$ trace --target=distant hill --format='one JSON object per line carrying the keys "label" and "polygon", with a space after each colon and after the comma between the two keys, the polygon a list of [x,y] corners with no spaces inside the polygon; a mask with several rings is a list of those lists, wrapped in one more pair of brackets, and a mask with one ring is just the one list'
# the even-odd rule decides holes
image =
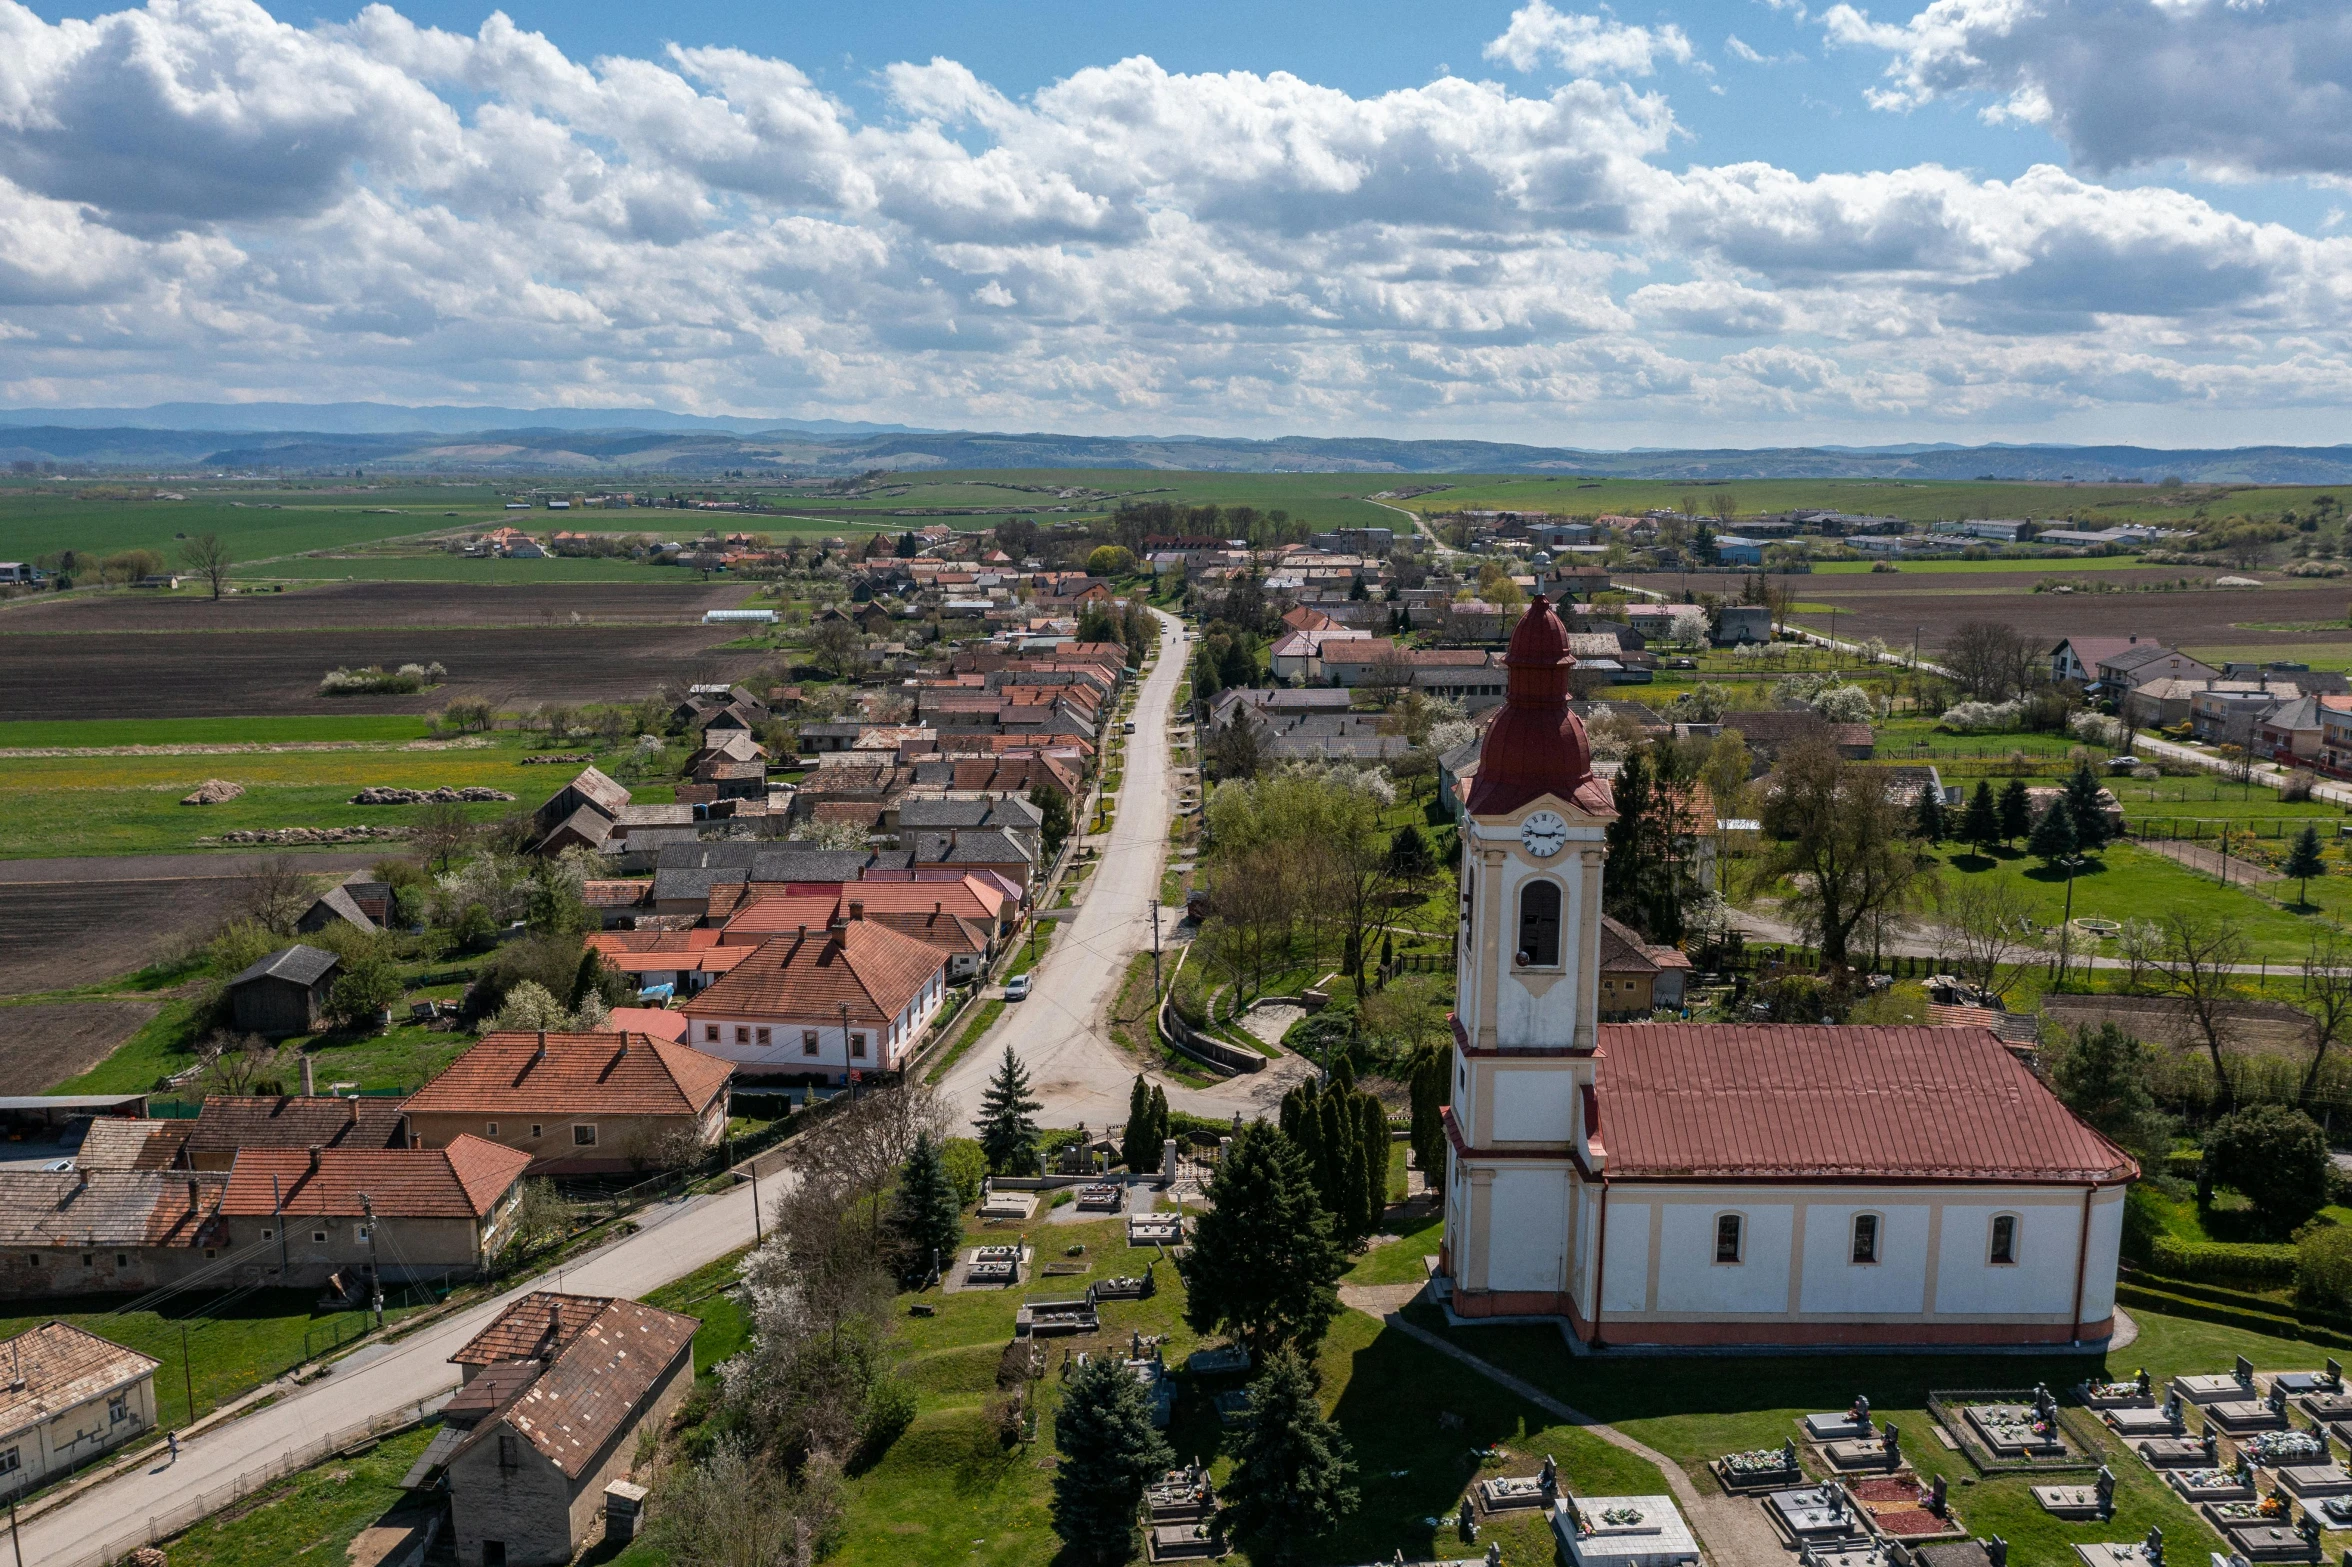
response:
{"label": "distant hill", "polygon": [[282,404],[166,404],[149,409],[0,410],[0,461],[87,464],[94,468],[290,473],[364,469],[376,473],[568,474],[584,479],[700,478],[724,472],[837,476],[879,469],[898,471],[1085,468],[1180,471],[1574,475],[1678,481],[1853,478],[2158,481],[2172,475],[2190,483],[2352,484],[2352,445],[2169,450],[2129,446],[1899,444],[1886,446],[1608,451],[1462,440],[1280,437],[1266,440],[921,430],[877,425],[677,415],[657,410],[526,410],[347,403],[317,406]]}

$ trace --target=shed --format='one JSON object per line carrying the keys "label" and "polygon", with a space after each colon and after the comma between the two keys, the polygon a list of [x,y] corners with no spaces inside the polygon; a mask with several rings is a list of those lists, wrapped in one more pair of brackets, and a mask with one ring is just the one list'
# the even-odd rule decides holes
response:
{"label": "shed", "polygon": [[341,963],[334,953],[297,943],[266,956],[231,979],[227,986],[235,1025],[240,1031],[272,1036],[314,1032],[323,1013],[328,985]]}

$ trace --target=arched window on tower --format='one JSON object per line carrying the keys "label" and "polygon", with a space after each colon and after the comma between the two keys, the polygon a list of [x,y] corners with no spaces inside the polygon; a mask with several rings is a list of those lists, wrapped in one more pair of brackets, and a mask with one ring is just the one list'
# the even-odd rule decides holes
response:
{"label": "arched window on tower", "polygon": [[1557,967],[1560,962],[1561,890],[1556,882],[1539,878],[1526,884],[1521,893],[1517,960],[1520,967]]}

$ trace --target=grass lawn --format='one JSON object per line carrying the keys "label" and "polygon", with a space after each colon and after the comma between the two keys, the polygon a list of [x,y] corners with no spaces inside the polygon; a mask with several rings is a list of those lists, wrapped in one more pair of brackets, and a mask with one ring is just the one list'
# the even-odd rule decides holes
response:
{"label": "grass lawn", "polygon": [[[155,551],[174,570],[183,534],[217,533],[238,562],[481,524],[500,510],[497,495],[486,485],[451,486],[445,493],[390,495],[358,491],[330,494],[314,491],[238,491],[242,506],[199,493],[183,503],[148,499],[92,499],[83,494],[38,491],[9,484],[0,488],[0,558],[28,560],[65,548],[102,555],[137,547]],[[404,509],[391,512],[374,509],[396,505]]]}
{"label": "grass lawn", "polygon": [[945,1076],[958,1060],[995,1022],[1008,1004],[1000,998],[983,1001],[959,1036],[925,1074],[925,1081],[935,1083]]}
{"label": "grass lawn", "polygon": [[1423,1258],[1437,1253],[1443,1234],[1443,1205],[1433,1203],[1393,1212],[1382,1233],[1387,1237],[1370,1247],[1356,1262],[1342,1281],[1346,1284],[1372,1286],[1417,1283],[1428,1277]]}
{"label": "grass lawn", "polygon": [[[266,1289],[222,1295],[183,1295],[152,1310],[127,1310],[133,1296],[86,1296],[11,1303],[8,1314],[0,1316],[0,1337],[12,1336],[49,1320],[63,1320],[162,1361],[155,1379],[158,1422],[167,1429],[186,1425],[191,1418],[187,1387],[193,1382],[196,1414],[203,1414],[308,1358],[360,1337],[370,1318],[362,1311],[313,1312],[317,1291],[309,1289]],[[387,1301],[387,1321],[414,1313],[419,1302]],[[187,1329],[184,1375],[181,1329]]]}
{"label": "grass lawn", "polygon": [[[2318,914],[2296,914],[2241,886],[2228,886],[2148,850],[2120,843],[2089,862],[2073,883],[2074,918],[2162,920],[2176,910],[2226,915],[2247,942],[2249,960],[2300,961],[2314,932],[2341,918],[2352,903],[2352,883],[2340,876],[2317,879],[2311,887]],[[1949,845],[1934,856],[1960,877],[1993,876],[2017,883],[2034,905],[2037,924],[2054,928],[2064,910],[2067,879],[2021,852],[2002,851],[1992,859]],[[2294,883],[2271,883],[2266,891],[2292,899]]]}
{"label": "grass lawn", "polygon": [[290,1477],[164,1543],[175,1567],[345,1567],[351,1544],[359,1534],[410,1497],[399,1482],[439,1429],[437,1421],[387,1438],[369,1450],[350,1458],[334,1458]]}
{"label": "grass lawn", "polygon": [[250,716],[226,718],[102,720],[27,720],[0,722],[0,748],[87,748],[173,745],[242,745],[323,741],[402,742],[427,738],[421,716],[354,714],[344,715],[288,716]]}
{"label": "grass lawn", "polygon": [[[2116,1518],[2104,1523],[2069,1523],[2051,1517],[2031,1500],[2027,1476],[1978,1477],[1965,1459],[1934,1440],[1924,1402],[1930,1389],[2046,1385],[2063,1394],[2102,1364],[2093,1356],[1852,1355],[1660,1358],[1571,1357],[1556,1330],[1529,1326],[1449,1329],[1434,1307],[1414,1306],[1407,1316],[1679,1461],[1703,1491],[1715,1488],[1703,1465],[1726,1451],[1781,1444],[1803,1413],[1845,1407],[1857,1392],[1869,1395],[1874,1412],[1903,1428],[1903,1449],[1924,1477],[1942,1473],[1951,1481],[1953,1510],[1974,1536],[2003,1535],[2020,1561],[2048,1565],[2071,1559],[2073,1543],[2136,1539],[2158,1525],[2178,1550],[2203,1554],[2213,1542],[2212,1531],[2117,1440],[2106,1440],[2106,1457],[2118,1481]],[[2266,1371],[2318,1367],[2325,1350],[2229,1328],[2135,1311],[2139,1341],[2105,1359],[2106,1375],[2125,1378],[2144,1366],[2159,1385],[2176,1373],[2226,1370],[2240,1353]],[[2352,1537],[2329,1535],[2325,1555],[2332,1559]]]}
{"label": "grass lawn", "polygon": [[1007,978],[1027,973],[1049,952],[1062,926],[1061,922],[1033,918],[1028,936],[1021,942],[1019,955],[1007,972]]}
{"label": "grass lawn", "polygon": [[740,1266],[751,1248],[745,1246],[641,1297],[646,1304],[695,1318],[700,1324],[694,1338],[695,1372],[699,1376],[742,1349],[751,1336],[751,1318],[734,1289]]}
{"label": "grass lawn", "polygon": [[[476,1041],[474,1034],[434,1030],[400,1024],[380,1034],[361,1036],[331,1035],[295,1036],[281,1042],[310,1056],[321,1091],[333,1083],[355,1083],[361,1090],[418,1089]],[[165,1000],[158,1013],[93,1069],[42,1091],[60,1093],[122,1093],[152,1091],[166,1078],[192,1065],[197,1034],[194,1003],[183,999]],[[289,1075],[298,1077],[299,1069],[289,1056]],[[0,1026],[5,1024],[5,1010],[0,1008]]]}

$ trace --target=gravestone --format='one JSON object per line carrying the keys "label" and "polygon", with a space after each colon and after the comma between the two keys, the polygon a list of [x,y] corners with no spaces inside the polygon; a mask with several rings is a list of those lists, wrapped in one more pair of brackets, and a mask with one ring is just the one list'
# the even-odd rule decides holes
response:
{"label": "gravestone", "polygon": [[1877,1439],[1830,1442],[1822,1450],[1831,1465],[1841,1471],[1896,1470],[1902,1466],[1899,1427],[1890,1422],[1881,1427],[1881,1435]]}
{"label": "gravestone", "polygon": [[2251,1361],[2240,1355],[2232,1373],[2180,1376],[2173,1380],[2172,1387],[2187,1402],[2200,1405],[2251,1399],[2256,1391]]}
{"label": "gravestone", "polygon": [[1761,1491],[1784,1489],[1799,1484],[1803,1478],[1794,1441],[1789,1439],[1778,1449],[1758,1449],[1723,1455],[1711,1467],[1727,1492],[1752,1494]]}
{"label": "gravestone", "polygon": [[2322,1497],[2352,1497],[2352,1472],[2335,1462],[2321,1462],[2307,1465],[2291,1465],[2279,1467],[2278,1476],[2281,1488],[2307,1503]]}
{"label": "gravestone", "polygon": [[1164,1140],[1161,1159],[1160,1178],[1164,1185],[1173,1185],[1177,1179],[1178,1171],[1179,1147],[1177,1140],[1171,1138]]}
{"label": "gravestone", "polygon": [[1849,1410],[1842,1414],[1809,1414],[1804,1419],[1804,1427],[1809,1438],[1817,1443],[1841,1440],[1859,1440],[1869,1437],[1871,1430],[1870,1404],[1866,1396],[1858,1395]]}
{"label": "gravestone", "polygon": [[2192,1503],[2251,1500],[2256,1495],[2252,1467],[2242,1459],[2235,1470],[2212,1468],[2174,1470],[2167,1474],[2167,1480],[2179,1494]]}
{"label": "gravestone", "polygon": [[1550,1506],[1551,1492],[1541,1478],[1534,1476],[1496,1477],[1479,1481],[1475,1488],[1479,1501],[1489,1513]]}
{"label": "gravestone", "polygon": [[2145,1462],[2153,1469],[2210,1468],[2218,1465],[2217,1438],[2209,1429],[2199,1438],[2159,1438],[2136,1443],[2136,1449]]}
{"label": "gravestone", "polygon": [[2034,1402],[2022,1404],[1970,1404],[1962,1407],[1963,1422],[1996,1457],[2009,1460],[2061,1456],[2068,1450],[2046,1388],[2036,1388]]}
{"label": "gravestone", "polygon": [[1764,1500],[1765,1510],[1779,1532],[1793,1545],[1800,1548],[1816,1543],[1837,1541],[1865,1534],[1866,1530],[1848,1503],[1843,1489],[1833,1483],[1770,1493]]}
{"label": "gravestone", "polygon": [[2109,1425],[2128,1440],[2140,1437],[2178,1436],[2185,1426],[2185,1410],[2178,1390],[2169,1393],[2160,1409],[2140,1405],[2121,1406],[2112,1404],[2105,1407],[2104,1417]]}
{"label": "gravestone", "polygon": [[2084,1404],[2093,1409],[2104,1410],[2152,1407],[2155,1402],[2150,1374],[2142,1367],[2135,1379],[2117,1382],[2093,1382],[2087,1380],[2077,1389]]}
{"label": "gravestone", "polygon": [[2095,1485],[2061,1485],[2032,1487],[2031,1494],[2044,1510],[2063,1518],[2104,1520],[2113,1516],[2115,1480],[2111,1470],[2101,1467]]}

